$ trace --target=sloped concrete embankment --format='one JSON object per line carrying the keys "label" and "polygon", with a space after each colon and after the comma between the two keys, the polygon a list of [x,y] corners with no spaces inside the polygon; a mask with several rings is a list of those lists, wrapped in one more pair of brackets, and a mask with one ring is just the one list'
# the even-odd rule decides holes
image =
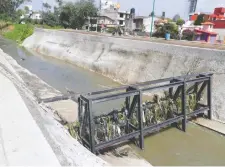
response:
{"label": "sloped concrete embankment", "polygon": [[110,165],[90,152],[71,136],[65,128],[60,124],[61,120],[48,105],[36,103],[38,98],[44,98],[53,97],[60,94],[60,92],[56,90],[25,69],[18,65],[16,61],[5,53],[0,48],[0,77],[1,85],[0,90],[1,94],[0,99],[1,118],[0,125],[0,164],[3,165],[46,165],[59,166],[59,162],[63,166],[108,166]]}
{"label": "sloped concrete embankment", "polygon": [[[38,165],[60,166],[59,162],[47,141],[42,133],[36,124],[35,120],[32,117],[19,93],[12,81],[8,73],[0,66],[0,80],[1,84],[0,89],[0,148],[0,165],[21,165],[25,166]],[[9,64],[3,59],[1,52],[0,63],[4,63],[5,67]],[[8,69],[10,72],[10,67]],[[13,77],[17,77],[16,75]]]}
{"label": "sloped concrete embankment", "polygon": [[224,86],[225,78],[225,51],[199,48],[194,48],[182,46],[154,43],[146,41],[133,40],[86,34],[71,32],[52,30],[48,30],[36,29],[34,34],[25,40],[23,44],[24,47],[34,50],[42,54],[70,62],[82,67],[98,72],[122,83],[131,83],[149,80],[153,80],[163,78],[194,73],[209,72],[214,73],[213,82],[213,108],[214,118],[225,122],[225,105],[224,101],[225,95],[225,84]]}

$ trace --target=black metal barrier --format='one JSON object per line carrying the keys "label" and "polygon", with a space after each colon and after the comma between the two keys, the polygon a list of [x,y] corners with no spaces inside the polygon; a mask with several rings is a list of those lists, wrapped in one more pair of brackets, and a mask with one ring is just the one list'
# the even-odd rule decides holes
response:
{"label": "black metal barrier", "polygon": [[[211,109],[212,103],[211,98],[212,74],[198,74],[196,75],[189,75],[144,82],[127,86],[122,86],[118,88],[104,90],[81,95],[78,100],[79,106],[79,114],[80,130],[79,134],[83,144],[87,147],[94,153],[102,149],[110,147],[118,143],[134,139],[138,139],[139,147],[144,150],[144,136],[148,134],[159,130],[172,124],[181,122],[182,129],[185,133],[186,129],[187,119],[193,116],[198,116],[203,114],[206,112],[209,119],[213,118]],[[98,116],[94,115],[93,106],[99,103],[115,100],[118,99],[125,99],[125,106],[120,110],[113,110],[112,112]],[[148,95],[153,99],[143,103],[143,95],[150,92],[163,90],[168,90],[163,92],[165,94],[161,99],[156,95]],[[205,91],[207,94],[205,102],[203,97]]]}

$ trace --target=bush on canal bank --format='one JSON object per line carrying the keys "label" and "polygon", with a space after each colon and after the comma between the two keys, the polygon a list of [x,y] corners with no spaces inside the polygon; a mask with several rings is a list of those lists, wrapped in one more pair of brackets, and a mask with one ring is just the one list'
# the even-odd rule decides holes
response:
{"label": "bush on canal bank", "polygon": [[32,35],[34,31],[34,27],[32,25],[28,24],[14,24],[12,28],[11,28],[7,31],[3,33],[3,35],[5,38],[13,40],[17,42],[17,43],[21,43],[28,37]]}
{"label": "bush on canal bank", "polygon": [[0,30],[4,30],[2,29],[6,28],[11,25],[11,22],[7,21],[0,20]]}

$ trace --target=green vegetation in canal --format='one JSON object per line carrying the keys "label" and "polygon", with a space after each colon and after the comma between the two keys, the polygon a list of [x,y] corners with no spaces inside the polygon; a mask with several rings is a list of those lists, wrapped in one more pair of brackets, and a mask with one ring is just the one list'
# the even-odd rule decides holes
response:
{"label": "green vegetation in canal", "polygon": [[13,28],[8,30],[8,31],[3,33],[3,35],[5,38],[13,40],[17,42],[17,43],[21,43],[28,37],[33,34],[34,29],[33,25],[27,24],[16,24],[12,26],[14,27]]}
{"label": "green vegetation in canal", "polygon": [[[107,141],[131,132],[139,127],[139,120],[138,122],[139,112],[138,105],[136,104],[133,109],[133,111],[130,116],[124,104],[119,110],[114,109],[110,113],[94,117],[95,130],[95,134],[94,139],[96,144]],[[152,100],[148,100],[143,103],[142,104],[143,113],[142,117],[143,121],[143,127],[147,127],[158,124],[175,117],[182,113],[182,105],[181,96],[171,98],[168,91],[164,91],[164,95],[160,96],[156,94],[154,95]],[[188,114],[199,108],[197,104],[196,93],[186,93],[186,110]],[[88,142],[90,133],[89,135],[88,123],[83,120],[79,120],[85,123],[81,125],[83,134]],[[78,136],[80,126],[69,126],[69,131],[72,136]],[[128,121],[130,126],[135,127],[127,129],[127,125]],[[84,112],[81,117],[86,117]],[[180,125],[180,122],[177,123]]]}

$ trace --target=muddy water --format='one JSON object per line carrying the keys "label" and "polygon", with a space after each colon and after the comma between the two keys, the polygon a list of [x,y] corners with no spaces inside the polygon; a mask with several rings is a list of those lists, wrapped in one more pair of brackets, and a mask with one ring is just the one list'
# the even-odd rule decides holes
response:
{"label": "muddy water", "polygon": [[[136,146],[132,146],[138,153],[153,165],[225,165],[225,137],[221,136],[216,133],[195,125],[189,124],[186,134],[174,128],[158,133],[149,137],[145,138],[145,150],[143,151],[139,150]],[[64,93],[66,93],[66,87],[71,90],[78,93],[87,92],[104,89],[106,88],[119,86],[119,84],[107,78],[95,73],[77,67],[68,63],[44,57],[40,55],[34,55],[24,49],[18,47],[10,41],[0,39],[0,48],[15,59],[19,64],[33,73],[50,85]],[[20,61],[22,57],[25,61]]]}
{"label": "muddy water", "polygon": [[225,137],[218,134],[218,133],[210,131],[206,129],[191,123],[189,123],[186,132],[181,131],[176,128],[171,128],[159,133],[157,133],[146,138],[145,139],[145,150],[143,151],[133,145],[132,146],[136,152],[150,162],[153,166],[177,166],[175,165],[182,166],[189,166],[196,165],[194,166],[208,165],[206,166],[215,165],[225,165]]}

